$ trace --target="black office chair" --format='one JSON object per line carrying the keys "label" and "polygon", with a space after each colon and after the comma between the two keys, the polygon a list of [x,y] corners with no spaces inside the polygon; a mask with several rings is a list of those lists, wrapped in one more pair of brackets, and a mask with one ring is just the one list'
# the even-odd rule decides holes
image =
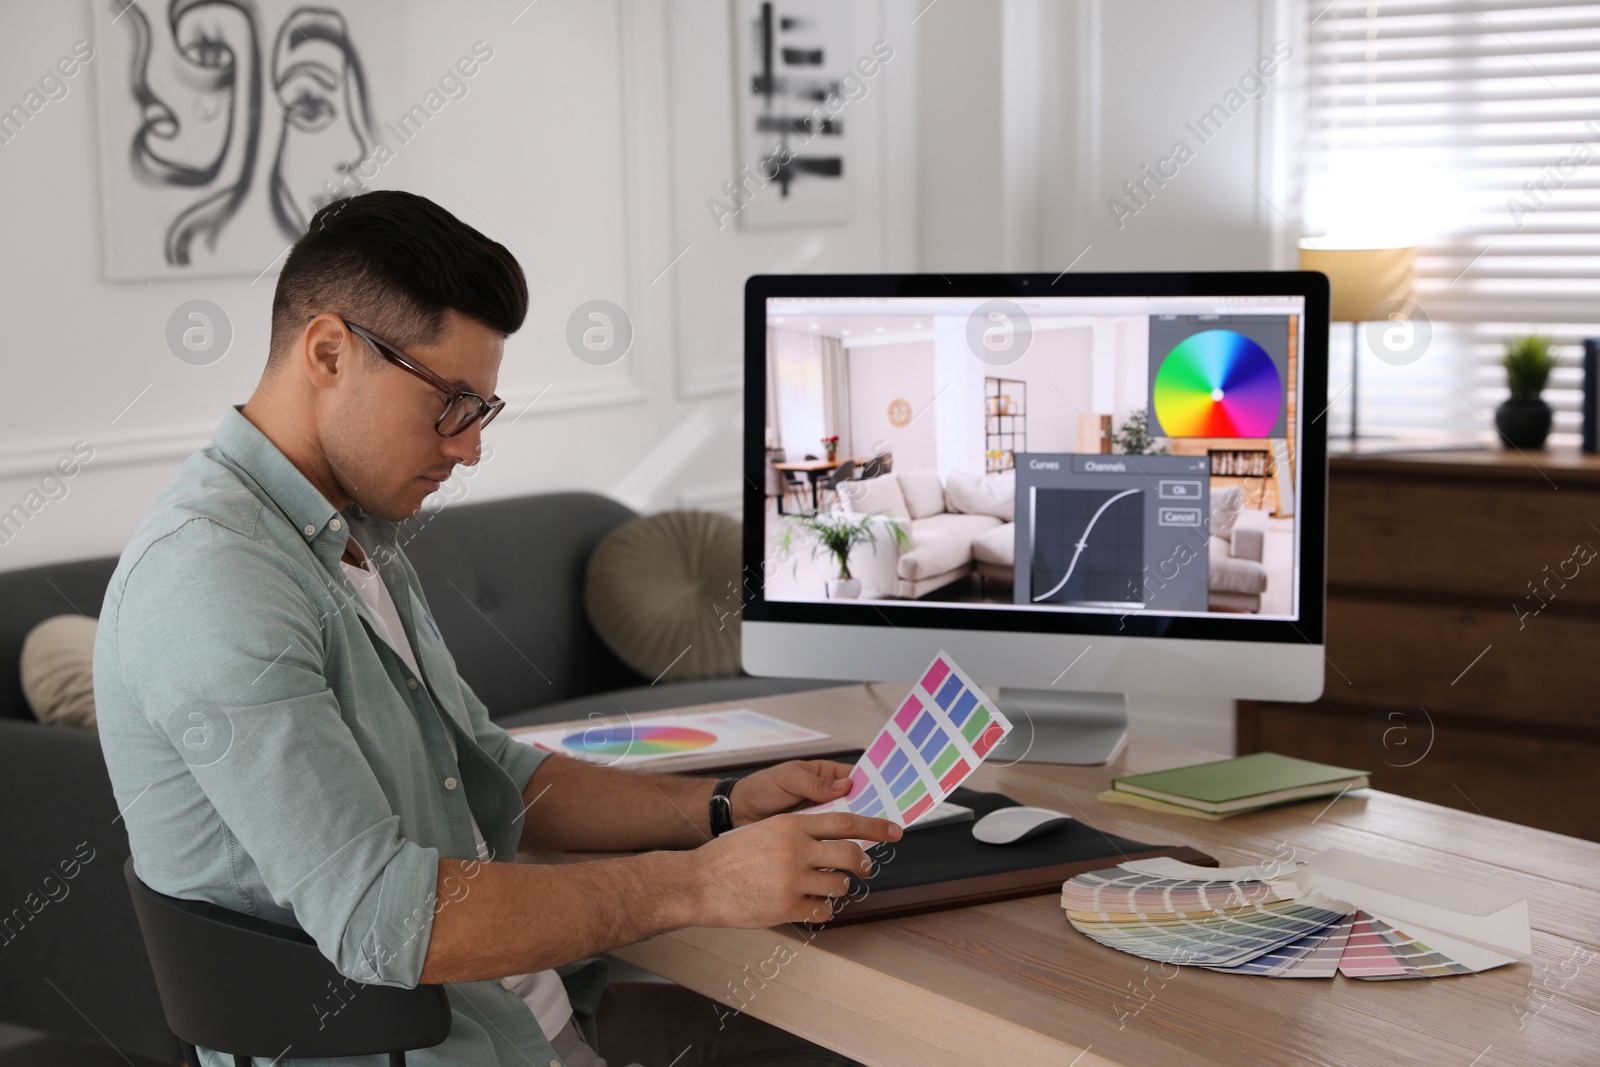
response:
{"label": "black office chair", "polygon": [[205,901],[174,898],[152,890],[136,876],[131,856],[123,867],[168,1026],[179,1039],[190,1067],[198,1067],[197,1045],[232,1055],[237,1067],[247,1067],[252,1056],[270,1062],[287,1054],[308,1058],[388,1054],[390,1067],[404,1067],[406,1051],[439,1045],[450,1034],[451,1010],[442,986],[426,985],[410,988],[361,984],[342,976],[304,931],[233,911]]}
{"label": "black office chair", "polygon": [[804,512],[807,501],[805,484],[793,471],[779,471],[774,464],[782,461],[781,454],[769,453],[767,460],[766,495],[776,498],[778,515],[785,515],[784,502],[785,497],[792,494],[798,503],[797,511]]}
{"label": "black office chair", "polygon": [[822,484],[823,492],[832,492],[834,503],[838,503],[840,499],[840,487],[854,480],[857,466],[854,460],[847,459],[838,465]]}
{"label": "black office chair", "polygon": [[891,459],[888,453],[879,453],[870,458],[862,466],[859,480],[869,480],[890,472]]}

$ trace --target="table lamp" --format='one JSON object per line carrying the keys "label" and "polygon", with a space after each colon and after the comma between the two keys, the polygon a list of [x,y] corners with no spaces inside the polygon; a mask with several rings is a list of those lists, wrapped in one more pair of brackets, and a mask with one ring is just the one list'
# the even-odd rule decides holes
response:
{"label": "table lamp", "polygon": [[1324,273],[1330,280],[1330,321],[1352,323],[1352,359],[1350,441],[1358,440],[1358,378],[1360,339],[1359,324],[1385,317],[1379,312],[1386,304],[1411,301],[1415,274],[1415,247],[1332,247],[1321,238],[1299,242],[1300,269]]}

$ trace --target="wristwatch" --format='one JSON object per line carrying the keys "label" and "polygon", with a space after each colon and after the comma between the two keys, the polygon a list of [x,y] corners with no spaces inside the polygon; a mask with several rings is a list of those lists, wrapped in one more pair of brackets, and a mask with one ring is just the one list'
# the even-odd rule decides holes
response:
{"label": "wristwatch", "polygon": [[739,778],[729,777],[719,780],[709,801],[710,808],[709,815],[710,828],[715,837],[734,828],[731,807],[731,791]]}

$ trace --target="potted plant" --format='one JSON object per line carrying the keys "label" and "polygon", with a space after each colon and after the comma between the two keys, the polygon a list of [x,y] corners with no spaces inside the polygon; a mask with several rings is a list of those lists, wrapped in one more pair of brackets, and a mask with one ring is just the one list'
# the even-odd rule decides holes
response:
{"label": "potted plant", "polygon": [[823,446],[826,451],[828,461],[833,462],[836,458],[836,452],[840,438],[838,435],[834,435],[821,439]]}
{"label": "potted plant", "polygon": [[1552,410],[1541,395],[1555,362],[1550,352],[1551,338],[1543,335],[1523,335],[1510,340],[1501,361],[1506,370],[1510,397],[1497,408],[1495,415],[1496,428],[1507,445],[1520,449],[1535,449],[1543,447],[1552,423]]}
{"label": "potted plant", "polygon": [[1115,449],[1123,454],[1132,455],[1165,455],[1169,453],[1166,446],[1157,446],[1157,439],[1149,433],[1148,410],[1142,407],[1131,412],[1128,418],[1112,437],[1112,442]]}
{"label": "potted plant", "polygon": [[[851,549],[860,544],[872,544],[875,553],[877,545],[877,534],[872,528],[872,520],[887,513],[879,512],[856,516],[839,511],[795,515],[786,521],[781,543],[785,556],[792,552],[794,536],[798,533],[812,534],[812,557],[817,558],[825,551],[837,560],[839,575],[826,581],[829,598],[859,598],[861,591],[861,582],[850,574],[847,560]],[[896,519],[885,517],[882,522],[893,534],[899,548],[909,547],[909,535]]]}

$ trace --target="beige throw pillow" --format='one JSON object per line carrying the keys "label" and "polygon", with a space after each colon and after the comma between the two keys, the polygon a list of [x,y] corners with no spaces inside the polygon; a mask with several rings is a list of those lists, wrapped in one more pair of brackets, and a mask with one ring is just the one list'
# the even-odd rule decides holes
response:
{"label": "beige throw pillow", "polygon": [[843,508],[847,514],[863,515],[879,512],[898,519],[911,519],[896,473],[888,473],[875,478],[850,481],[842,484],[840,494]]}
{"label": "beige throw pillow", "polygon": [[946,501],[949,510],[960,513],[989,515],[1009,522],[1014,520],[1015,496],[1015,470],[991,473],[955,472],[948,476],[945,487]]}
{"label": "beige throw pillow", "polygon": [[585,608],[596,633],[619,658],[651,682],[734,676],[740,673],[741,551],[742,524],[726,515],[700,511],[675,510],[637,518],[611,531],[591,553],[585,580]]}
{"label": "beige throw pillow", "polygon": [[910,518],[914,520],[945,512],[945,495],[938,473],[930,468],[896,472]]}
{"label": "beige throw pillow", "polygon": [[26,698],[36,717],[43,723],[91,729],[97,727],[92,674],[93,649],[97,620],[81,615],[60,615],[45,620],[33,628],[24,640],[20,661],[21,684]]}

